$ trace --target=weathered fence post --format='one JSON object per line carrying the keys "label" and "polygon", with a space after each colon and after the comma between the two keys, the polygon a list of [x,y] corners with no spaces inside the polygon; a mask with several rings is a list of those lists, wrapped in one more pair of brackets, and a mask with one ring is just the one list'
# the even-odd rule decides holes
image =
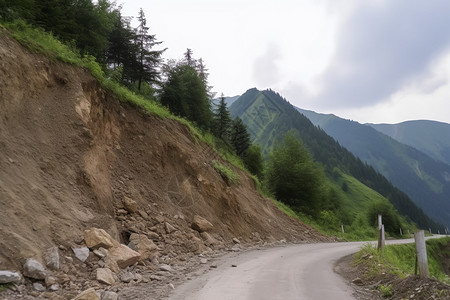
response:
{"label": "weathered fence post", "polygon": [[416,252],[417,262],[419,270],[420,278],[425,278],[429,277],[429,273],[427,257],[426,245],[425,240],[424,232],[425,231],[421,230],[419,231],[414,233],[415,242],[416,246]]}
{"label": "weathered fence post", "polygon": [[402,228],[400,228],[400,235],[402,236],[403,235],[402,230]]}
{"label": "weathered fence post", "polygon": [[378,226],[379,232],[378,241],[378,245],[377,249],[380,250],[385,246],[385,239],[384,226],[382,223],[382,216],[380,213],[378,216]]}
{"label": "weathered fence post", "polygon": [[344,229],[344,225],[342,223],[341,227],[342,233],[345,233]]}

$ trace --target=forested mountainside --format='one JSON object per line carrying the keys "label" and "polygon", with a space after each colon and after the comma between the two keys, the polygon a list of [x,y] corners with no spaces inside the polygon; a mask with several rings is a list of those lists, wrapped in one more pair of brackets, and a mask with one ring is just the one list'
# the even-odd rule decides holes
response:
{"label": "forested mountainside", "polygon": [[[376,130],[370,126],[347,120],[331,115],[326,115],[299,109],[305,115],[317,126],[322,129],[364,162],[370,165],[408,195],[411,199],[429,215],[445,225],[450,226],[449,220],[450,210],[450,165],[434,159],[416,149],[401,143],[394,139]],[[425,134],[425,129],[421,130],[417,129],[417,135],[424,134],[423,139],[433,140],[438,138],[434,133]],[[447,143],[444,141],[439,144]]]}
{"label": "forested mountainside", "polygon": [[435,159],[450,165],[450,124],[427,120],[413,120],[395,124],[368,124],[368,125],[402,143],[415,148]]}
{"label": "forested mountainside", "polygon": [[247,126],[254,143],[260,144],[266,154],[270,152],[280,140],[282,136],[290,130],[295,129],[303,142],[309,150],[315,160],[322,163],[330,176],[335,167],[350,175],[389,199],[394,206],[400,213],[409,217],[422,228],[435,228],[443,232],[444,228],[431,219],[403,192],[391,184],[386,178],[338,143],[323,130],[317,127],[288,102],[275,92],[270,90],[260,91],[256,89],[250,89],[229,107],[233,117],[239,116]]}

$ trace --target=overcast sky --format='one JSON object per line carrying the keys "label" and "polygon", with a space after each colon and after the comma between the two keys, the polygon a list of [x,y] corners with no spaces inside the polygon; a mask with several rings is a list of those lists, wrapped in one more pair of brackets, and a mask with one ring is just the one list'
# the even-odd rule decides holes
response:
{"label": "overcast sky", "polygon": [[450,123],[450,0],[225,0],[117,0],[117,4],[123,4],[122,14],[126,16],[136,16],[140,8],[144,9],[150,30],[167,49],[164,58],[181,58],[188,47],[192,49],[195,58],[202,58],[210,72],[209,81],[219,95],[223,92],[227,96],[240,95],[253,86],[262,89],[270,88],[278,92],[295,106],[323,113],[333,113],[341,117],[364,123],[393,123],[416,119],[429,119]]}

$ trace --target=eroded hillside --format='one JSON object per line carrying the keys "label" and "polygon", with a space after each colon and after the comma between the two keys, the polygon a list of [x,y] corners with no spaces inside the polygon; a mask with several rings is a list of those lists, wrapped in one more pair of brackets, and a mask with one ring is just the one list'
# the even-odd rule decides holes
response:
{"label": "eroded hillside", "polygon": [[[176,265],[197,254],[230,248],[234,237],[244,244],[271,242],[283,239],[290,241],[317,241],[326,239],[312,228],[281,213],[271,202],[258,194],[252,179],[220,158],[209,146],[194,138],[188,128],[175,121],[152,116],[126,103],[121,103],[111,94],[103,90],[92,76],[85,71],[28,51],[3,31],[0,37],[0,270],[21,271],[26,258],[33,258],[43,263],[43,254],[49,247],[58,246],[63,272],[76,275],[81,280],[94,279],[89,275],[98,267],[97,261],[101,260],[91,253],[91,262],[73,267],[79,261],[62,258],[74,256],[72,249],[85,246],[84,230],[94,227],[104,229],[120,243],[127,244],[132,233],[143,234],[156,244],[157,250],[142,264],[155,265],[162,256],[166,264]],[[240,177],[240,184],[228,185],[210,164],[214,159],[231,167]],[[206,235],[191,228],[195,214],[205,218],[214,226]],[[124,209],[124,199],[130,198],[138,204],[136,209]],[[65,288],[88,288],[85,283],[71,286],[62,280],[60,293]]]}

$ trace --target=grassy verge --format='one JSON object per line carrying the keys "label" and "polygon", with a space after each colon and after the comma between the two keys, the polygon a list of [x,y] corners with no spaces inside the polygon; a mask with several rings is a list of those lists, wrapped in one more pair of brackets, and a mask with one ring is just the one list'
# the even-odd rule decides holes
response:
{"label": "grassy verge", "polygon": [[222,164],[215,160],[212,163],[212,164],[215,169],[222,177],[228,184],[235,184],[239,183],[240,179],[238,175],[230,168],[229,167]]}
{"label": "grassy verge", "polygon": [[[415,244],[391,245],[386,246],[383,251],[379,251],[373,246],[369,244],[361,249],[355,256],[355,264],[365,263],[368,278],[373,278],[380,274],[387,273],[395,275],[404,278],[408,275],[414,274],[415,268]],[[443,255],[450,255],[450,238],[446,238],[429,240],[426,242],[427,246],[427,252],[430,275],[445,283],[450,284],[450,277],[442,270],[442,263]]]}

